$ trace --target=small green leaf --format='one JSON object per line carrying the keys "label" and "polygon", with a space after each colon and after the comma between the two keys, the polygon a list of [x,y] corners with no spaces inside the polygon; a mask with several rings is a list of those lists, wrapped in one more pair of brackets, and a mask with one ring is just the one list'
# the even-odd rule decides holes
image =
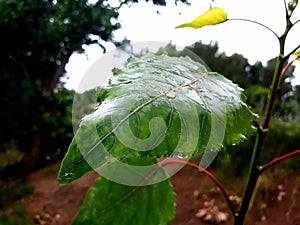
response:
{"label": "small green leaf", "polygon": [[88,191],[84,202],[79,212],[73,221],[73,225],[120,225],[140,225],[144,224],[151,225],[167,225],[175,218],[175,202],[176,198],[175,194],[172,190],[172,187],[169,179],[149,186],[127,186],[112,182],[104,178],[98,178],[96,181],[96,187],[92,188]]}
{"label": "small green leaf", "polygon": [[298,58],[295,59],[298,61],[300,61],[300,51],[297,51],[292,54],[294,55]]}
{"label": "small green leaf", "polygon": [[217,8],[212,8],[207,11],[203,14],[199,16],[191,22],[179,25],[174,28],[183,28],[190,27],[196,29],[206,26],[210,25],[214,25],[222,23],[226,21],[227,21],[227,14],[223,9],[219,8],[215,7]]}

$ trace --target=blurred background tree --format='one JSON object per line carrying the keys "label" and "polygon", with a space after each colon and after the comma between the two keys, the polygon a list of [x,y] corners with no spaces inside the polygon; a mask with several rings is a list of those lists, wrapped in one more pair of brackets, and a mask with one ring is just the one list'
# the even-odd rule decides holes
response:
{"label": "blurred background tree", "polygon": [[[119,24],[111,22],[113,18],[117,18],[118,14],[116,10],[100,2],[93,5],[84,0],[76,1],[51,1],[28,0],[22,1],[10,0],[0,2],[0,28],[3,32],[1,36],[1,52],[0,59],[1,87],[2,93],[1,104],[2,108],[1,113],[2,122],[1,135],[1,152],[6,151],[14,147],[25,153],[23,160],[25,167],[30,170],[50,160],[54,160],[62,156],[68,146],[69,141],[72,136],[71,111],[73,92],[65,89],[60,81],[65,72],[65,67],[74,51],[83,52],[82,45],[96,43],[102,41],[112,41],[112,31],[119,28]],[[99,37],[94,39],[92,35]]]}
{"label": "blurred background tree", "polygon": [[[117,45],[122,44],[114,41],[113,32],[120,27],[118,20],[118,8],[110,6],[109,1],[102,0],[91,3],[87,0],[2,0],[0,4],[0,21],[1,39],[0,46],[1,50],[0,57],[0,80],[1,96],[0,100],[2,121],[0,137],[0,172],[4,165],[9,164],[9,156],[14,155],[17,161],[21,161],[27,170],[31,170],[46,163],[60,159],[65,153],[73,135],[71,120],[71,109],[74,92],[66,89],[61,79],[65,72],[65,67],[71,55],[75,52],[83,53],[83,45],[99,44],[105,52],[103,43],[111,42]],[[156,5],[166,5],[165,0],[152,0]],[[137,0],[120,1],[120,5],[129,3],[138,2]]]}

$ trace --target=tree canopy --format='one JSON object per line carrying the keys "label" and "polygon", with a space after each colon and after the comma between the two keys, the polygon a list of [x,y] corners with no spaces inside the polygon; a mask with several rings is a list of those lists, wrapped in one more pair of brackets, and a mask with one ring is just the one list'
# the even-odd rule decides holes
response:
{"label": "tree canopy", "polygon": [[[82,45],[98,44],[104,49],[103,43],[111,42],[117,45],[121,43],[114,41],[113,32],[120,27],[118,20],[118,7],[111,7],[108,1],[101,0],[91,3],[87,0],[78,0],[74,1],[68,0],[9,0],[0,2],[0,22],[1,36],[0,71],[1,75],[0,82],[2,96],[0,102],[2,123],[0,147],[2,152],[14,147],[26,152],[25,159],[27,167],[34,167],[44,153],[44,160],[62,154],[73,134],[72,130],[70,109],[72,102],[72,92],[63,88],[63,83],[59,80],[65,74],[65,67],[71,55],[75,52],[83,52]],[[163,0],[152,0],[154,4],[163,5],[167,3]],[[119,1],[120,5],[139,1]]]}
{"label": "tree canopy", "polygon": [[[20,150],[27,152],[24,159],[27,166],[34,168],[44,153],[44,159],[58,155],[67,147],[65,143],[72,137],[70,110],[73,94],[66,90],[57,91],[60,77],[65,73],[65,66],[74,51],[83,51],[82,45],[103,41],[113,41],[112,32],[119,28],[119,24],[114,22],[118,15],[117,10],[100,1],[92,5],[85,0],[69,1],[10,0],[0,2],[0,15],[1,43],[0,68],[2,97],[0,101],[2,106],[1,115],[4,124],[1,130],[1,149],[4,150],[11,147],[10,145],[17,145]],[[3,143],[9,143],[8,146],[3,147]],[[46,150],[41,151],[42,147]]]}

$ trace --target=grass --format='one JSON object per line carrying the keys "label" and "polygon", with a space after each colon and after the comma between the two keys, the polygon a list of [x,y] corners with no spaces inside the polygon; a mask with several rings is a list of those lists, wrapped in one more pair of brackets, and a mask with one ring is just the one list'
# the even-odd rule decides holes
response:
{"label": "grass", "polygon": [[11,183],[4,187],[0,191],[0,224],[3,225],[35,225],[32,217],[26,213],[26,208],[22,201],[24,197],[28,195],[33,193],[34,188],[31,184],[24,180],[20,180]]}
{"label": "grass", "polygon": [[33,225],[35,224],[33,218],[29,215],[27,215],[25,206],[20,202],[18,201],[16,201],[7,208],[3,209],[0,210],[0,224],[3,225]]}

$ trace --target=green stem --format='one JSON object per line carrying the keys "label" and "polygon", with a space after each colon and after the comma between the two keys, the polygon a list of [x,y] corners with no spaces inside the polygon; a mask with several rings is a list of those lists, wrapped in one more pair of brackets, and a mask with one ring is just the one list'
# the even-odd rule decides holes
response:
{"label": "green stem", "polygon": [[[270,91],[267,102],[265,107],[265,111],[263,117],[264,119],[262,125],[258,127],[255,143],[253,149],[248,181],[244,195],[241,205],[239,213],[236,214],[235,218],[234,225],[240,225],[244,224],[244,222],[249,206],[258,178],[260,174],[260,169],[259,165],[260,155],[263,145],[264,140],[268,130],[269,125],[273,111],[275,103],[277,90],[280,84],[280,79],[282,71],[284,67],[284,63],[287,61],[288,57],[284,57],[284,48],[286,37],[288,33],[291,28],[291,24],[287,22],[286,30],[283,35],[278,38],[279,42],[280,48],[279,56],[277,57],[276,64],[273,76],[272,85],[271,83]],[[289,18],[286,19],[289,20]]]}
{"label": "green stem", "polygon": [[276,98],[276,94],[278,90],[278,88],[280,84],[280,79],[282,71],[284,67],[284,64],[286,60],[281,55],[283,54],[280,54],[280,55],[277,59],[275,68],[273,80],[271,86],[270,95],[269,95],[265,110],[264,119],[264,120],[261,127],[262,127],[263,130],[268,129],[269,125],[272,115],[275,103]]}
{"label": "green stem", "polygon": [[[280,82],[280,76],[284,66],[285,59],[280,56],[284,53],[282,51],[277,59],[270,92],[266,106],[265,111],[263,124],[259,127],[257,132],[255,144],[253,148],[252,158],[250,166],[249,178],[244,195],[243,201],[242,201],[239,213],[235,217],[235,225],[243,225],[248,209],[254,189],[256,185],[259,175],[260,175],[259,164],[260,155],[265,137],[268,129],[274,106],[276,97],[277,90],[279,86]],[[285,43],[280,38],[280,46]],[[283,51],[282,47],[279,48]]]}
{"label": "green stem", "polygon": [[235,220],[234,223],[236,225],[242,225],[244,222],[248,209],[251,200],[252,194],[256,185],[260,172],[258,168],[259,162],[260,154],[265,136],[266,134],[266,130],[263,130],[259,128],[256,137],[255,144],[253,148],[252,159],[251,159],[249,176],[248,181],[244,195],[241,205],[240,210],[235,216]]}

